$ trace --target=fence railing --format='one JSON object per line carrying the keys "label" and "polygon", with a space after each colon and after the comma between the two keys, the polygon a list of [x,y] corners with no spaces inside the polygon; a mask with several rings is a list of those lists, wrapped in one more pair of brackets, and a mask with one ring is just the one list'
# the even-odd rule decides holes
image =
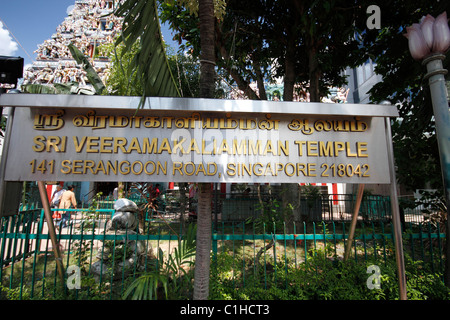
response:
{"label": "fence railing", "polygon": [[[302,196],[300,200],[300,213],[304,219],[315,222],[346,221],[351,220],[356,202],[356,195],[348,194],[319,194],[314,197]],[[215,222],[226,221],[243,221],[250,218],[256,218],[260,216],[261,212],[261,201],[264,202],[270,199],[275,199],[281,204],[281,198],[279,194],[261,194],[261,198],[254,194],[245,195],[220,193],[214,200],[212,206]],[[378,195],[364,195],[359,212],[358,219],[364,221],[382,221],[387,222],[392,221],[390,197]],[[424,222],[425,215],[419,208],[413,209],[409,208],[405,210],[401,209],[402,221],[418,223]],[[169,213],[174,201],[179,200],[179,195],[171,195],[170,199],[166,198],[161,199],[159,203],[158,213],[162,214]],[[98,202],[98,208],[113,209],[114,200],[110,197],[101,197]],[[191,201],[186,201],[186,211],[191,212],[196,210],[195,200],[193,207]],[[142,198],[135,196],[129,199],[138,203],[142,202]],[[149,211],[146,215],[152,215]]]}
{"label": "fence railing", "polygon": [[[68,210],[72,214],[68,227],[57,230],[57,238],[63,256],[62,261],[66,268],[73,266],[81,277],[82,290],[77,289],[69,290],[66,285],[78,274],[64,274],[64,284],[60,280],[43,210],[34,210],[0,219],[0,285],[19,299],[58,299],[70,295],[70,299],[86,299],[92,297],[103,299],[120,299],[129,284],[142,274],[156,269],[161,256],[168,257],[180,244],[187,227],[177,220],[153,220],[133,229],[115,229],[111,227],[110,218],[115,211],[108,209],[101,209],[94,212],[86,210]],[[345,222],[334,222],[304,223],[287,226],[282,223],[270,224],[223,221],[213,226],[212,245],[212,261],[225,254],[233,259],[233,277],[236,287],[248,286],[246,273],[260,264],[266,278],[270,269],[283,273],[288,272],[287,265],[295,267],[308,260],[315,251],[322,250],[329,259],[342,259],[349,231],[349,224]],[[420,261],[434,272],[443,272],[443,243],[445,236],[438,224],[406,223],[403,232],[405,253],[414,260]],[[359,222],[354,238],[351,257],[356,261],[375,260],[382,264],[393,258],[393,228],[388,221]],[[287,269],[279,269],[276,265],[283,265]],[[188,297],[189,287],[183,290]]]}

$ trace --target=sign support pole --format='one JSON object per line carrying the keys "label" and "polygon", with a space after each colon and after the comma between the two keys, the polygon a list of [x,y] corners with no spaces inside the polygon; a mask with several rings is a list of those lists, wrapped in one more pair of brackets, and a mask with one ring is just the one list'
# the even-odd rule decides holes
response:
{"label": "sign support pole", "polygon": [[49,203],[44,183],[43,181],[37,181],[42,204],[43,206],[45,218],[47,223],[50,237],[52,244],[53,250],[55,255],[55,259],[59,276],[62,283],[62,287],[65,288],[64,279],[64,267],[62,262],[62,258],[59,246],[57,239],[52,217]]}
{"label": "sign support pole", "polygon": [[391,180],[390,185],[391,203],[391,207],[394,231],[394,238],[396,258],[398,273],[399,286],[400,300],[407,300],[406,280],[403,248],[401,224],[397,192],[397,187],[395,171],[395,167],[393,146],[390,119],[391,118],[387,117],[385,119],[387,146],[389,164],[389,168]]}
{"label": "sign support pole", "polygon": [[[15,107],[10,107],[9,112],[7,118],[7,122],[2,154],[0,161],[0,219],[4,214],[6,217],[7,213],[3,211],[5,207],[4,205],[5,201],[6,183],[4,178],[6,170],[6,163],[8,156],[8,152],[10,144],[12,127],[13,123]],[[1,119],[1,113],[0,116]]]}
{"label": "sign support pole", "polygon": [[344,261],[347,261],[350,254],[351,249],[353,240],[359,211],[362,200],[364,188],[364,184],[359,184],[356,202],[354,209],[350,230],[349,236],[345,251]]}

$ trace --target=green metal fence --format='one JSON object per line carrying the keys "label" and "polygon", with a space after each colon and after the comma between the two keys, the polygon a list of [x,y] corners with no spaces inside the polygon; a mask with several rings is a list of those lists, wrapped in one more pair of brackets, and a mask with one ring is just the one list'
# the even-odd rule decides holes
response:
{"label": "green metal fence", "polygon": [[[142,274],[157,269],[162,257],[167,257],[178,248],[187,228],[177,220],[154,220],[146,222],[134,230],[112,230],[108,222],[115,211],[108,209],[101,209],[94,212],[87,210],[67,210],[72,213],[69,227],[58,229],[57,236],[62,254],[62,262],[66,269],[73,266],[74,273],[64,273],[64,280],[60,279],[43,211],[39,209],[23,212],[17,215],[2,218],[0,226],[0,283],[3,289],[0,298],[33,299],[120,299],[131,282]],[[231,278],[236,288],[252,285],[248,282],[249,276],[259,267],[267,286],[267,279],[275,273],[284,274],[303,263],[320,251],[329,259],[342,259],[349,229],[349,223],[323,222],[319,223],[284,225],[223,221],[213,226],[212,255],[213,262],[225,255],[233,261]],[[423,262],[424,266],[435,272],[443,272],[443,244],[445,237],[438,224],[408,223],[404,225],[403,237],[405,253],[414,260]],[[380,222],[358,223],[350,258],[356,261],[375,261],[382,264],[393,258],[393,229],[391,223]],[[181,283],[176,287],[184,293],[176,297],[190,298],[191,282],[176,278]],[[81,276],[81,289],[67,287],[77,276],[77,270]],[[191,268],[182,274],[193,276]]]}
{"label": "green metal fence", "polygon": [[[350,224],[342,222],[317,223],[293,225],[293,233],[287,233],[285,225],[282,230],[273,225],[260,225],[240,223],[218,225],[218,232],[213,235],[213,253],[226,253],[235,258],[235,270],[240,274],[236,287],[245,287],[245,272],[249,266],[254,267],[262,262],[265,271],[269,263],[276,273],[278,264],[282,265],[285,270],[280,271],[287,273],[289,265],[296,267],[312,258],[319,251],[329,260],[343,260]],[[427,268],[432,273],[442,273],[444,269],[443,250],[445,235],[440,229],[439,224],[420,224],[406,223],[403,232],[403,243],[405,254],[413,261],[422,261],[422,267]],[[350,258],[356,262],[364,262],[368,261],[382,265],[395,261],[394,230],[392,223],[376,222],[361,222],[357,224],[356,235],[353,240],[352,251]],[[266,280],[267,272],[263,276]]]}

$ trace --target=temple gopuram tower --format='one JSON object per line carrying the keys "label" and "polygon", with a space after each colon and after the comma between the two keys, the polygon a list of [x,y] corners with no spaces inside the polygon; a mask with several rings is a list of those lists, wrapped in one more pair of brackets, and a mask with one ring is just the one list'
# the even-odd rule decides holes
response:
{"label": "temple gopuram tower", "polygon": [[121,32],[122,20],[112,15],[119,0],[77,0],[68,10],[68,15],[61,24],[57,26],[56,31],[49,39],[38,45],[37,54],[37,59],[25,70],[23,85],[30,84],[39,84],[49,86],[59,83],[64,84],[72,82],[77,82],[80,88],[90,89],[91,87],[82,66],[77,64],[70,52],[68,45],[72,43],[86,56],[104,83],[109,71],[110,61],[99,49],[103,44],[113,43],[115,38]]}

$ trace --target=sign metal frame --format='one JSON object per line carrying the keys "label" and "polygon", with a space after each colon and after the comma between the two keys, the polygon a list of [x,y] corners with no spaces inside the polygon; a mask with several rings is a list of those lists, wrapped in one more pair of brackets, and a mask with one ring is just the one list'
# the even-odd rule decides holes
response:
{"label": "sign metal frame", "polygon": [[[163,182],[264,183],[291,183],[300,178],[304,182],[386,184],[390,182],[385,141],[386,132],[383,118],[398,116],[396,107],[381,105],[367,105],[231,100],[168,98],[147,98],[142,110],[136,111],[141,98],[133,97],[50,95],[22,95],[4,95],[0,101],[1,105],[21,108],[14,117],[18,119],[12,130],[11,151],[7,150],[9,165],[3,177],[9,181],[39,180],[52,181],[141,181],[151,180]],[[189,121],[194,113],[198,118],[192,124],[181,127],[162,122],[167,115],[180,116],[179,120]],[[150,115],[151,122],[162,121],[158,128],[144,128],[142,116],[133,124],[135,115]],[[132,125],[116,128],[108,127],[108,116],[113,121],[126,119]],[[95,122],[99,119],[104,121],[102,128],[91,125],[74,125],[75,121]],[[218,129],[218,121],[233,122],[238,129]],[[241,129],[242,121],[254,124],[259,123],[259,128]],[[217,126],[205,129],[204,118],[209,121],[211,116]],[[111,147],[126,140],[128,150]],[[48,170],[36,170],[43,161],[48,161]],[[61,124],[58,128],[52,127],[46,128],[44,122]],[[368,126],[363,130],[349,130],[350,126]],[[345,121],[347,129],[332,130],[333,125],[343,126]],[[273,124],[277,125],[276,130],[264,129]],[[37,129],[36,121],[37,117],[42,124]]]}

